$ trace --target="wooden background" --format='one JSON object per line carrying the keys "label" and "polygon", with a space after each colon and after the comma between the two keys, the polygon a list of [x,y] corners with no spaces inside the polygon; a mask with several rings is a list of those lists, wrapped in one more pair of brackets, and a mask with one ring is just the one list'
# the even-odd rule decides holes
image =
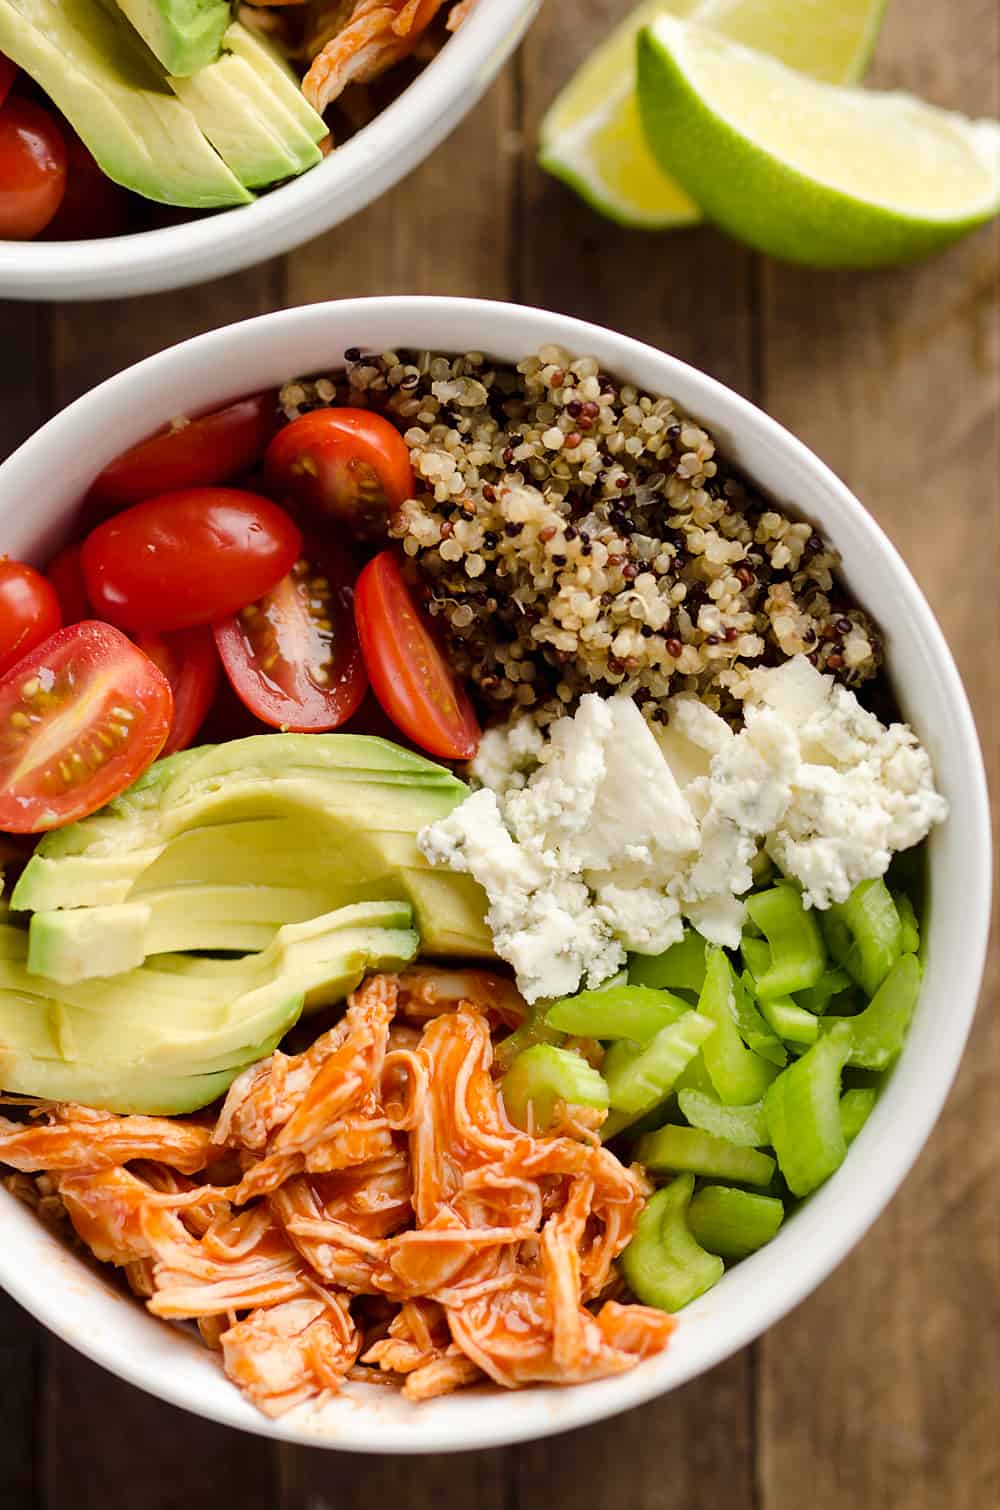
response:
{"label": "wooden background", "polygon": [[[287,259],[203,288],[127,303],[56,308],[0,304],[0,454],[54,410],[117,369],[185,336],[279,306],[361,294],[420,292],[504,297],[572,313],[630,332],[708,370],[789,425],[845,478],[894,537],[930,598],[959,660],[999,782],[993,714],[1000,697],[997,599],[1000,498],[1000,242],[995,225],[922,267],[874,274],[816,274],[768,263],[705,229],[655,238],[606,225],[534,168],[532,146],[540,114],[570,71],[626,8],[626,0],[551,0],[524,47],[479,109],[417,173],[373,208]],[[0,1295],[0,1503],[12,1510],[220,1510],[335,1510],[352,1503],[495,1510],[990,1510],[1000,1502],[1000,1028],[996,953],[972,1042],[943,1119],[907,1183],[870,1235],[827,1283],[764,1339],[675,1394],[601,1426],[520,1448],[449,1458],[377,1460],[279,1446],[214,1426],[144,1396],[66,1349]],[[996,0],[892,0],[872,81],[912,89],[945,106],[1000,117],[1000,10]]]}

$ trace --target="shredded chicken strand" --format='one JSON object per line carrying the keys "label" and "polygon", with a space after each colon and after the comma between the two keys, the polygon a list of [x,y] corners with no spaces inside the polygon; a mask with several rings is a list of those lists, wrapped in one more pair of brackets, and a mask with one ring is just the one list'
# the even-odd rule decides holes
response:
{"label": "shredded chicken strand", "polygon": [[348,1379],[385,1379],[419,1401],[486,1379],[510,1389],[540,1381],[565,1384],[622,1373],[666,1347],[674,1321],[660,1312],[618,1302],[621,1284],[613,1263],[628,1242],[651,1186],[641,1169],[626,1167],[598,1141],[594,1120],[578,1108],[564,1108],[545,1135],[524,1132],[508,1122],[496,1078],[493,1037],[521,1022],[525,1006],[508,981],[484,971],[422,968],[368,978],[350,999],[342,1019],[300,1055],[273,1054],[235,1079],[216,1119],[116,1116],[66,1104],[32,1103],[26,1124],[0,1119],[0,1157],[23,1174],[35,1172],[40,1199],[59,1200],[77,1235],[99,1260],[117,1265],[156,1317],[195,1322],[206,1345],[219,1353],[225,1373],[261,1411],[273,1416],[327,1398]]}

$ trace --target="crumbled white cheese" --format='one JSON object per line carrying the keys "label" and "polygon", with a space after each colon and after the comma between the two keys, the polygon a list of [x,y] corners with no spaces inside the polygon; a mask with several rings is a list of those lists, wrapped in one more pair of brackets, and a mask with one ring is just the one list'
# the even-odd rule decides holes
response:
{"label": "crumbled white cheese", "polygon": [[627,951],[657,954],[681,937],[685,917],[713,942],[735,948],[746,916],[741,896],[752,887],[751,863],[763,844],[784,873],[801,881],[805,903],[822,908],[846,899],[858,881],[885,873],[893,852],[917,843],[947,814],[946,801],[935,792],[929,758],[905,724],[886,728],[847,691],[800,656],[780,666],[751,673],[743,730],[738,732],[689,693],[671,700],[667,725],[654,735],[630,697],[583,697],[575,716],[557,720],[543,735],[528,717],[485,735],[471,775],[484,784],[446,819],[422,832],[417,842],[430,862],[471,873],[486,890],[496,952],[512,965],[528,1001],[598,985],[620,969]]}

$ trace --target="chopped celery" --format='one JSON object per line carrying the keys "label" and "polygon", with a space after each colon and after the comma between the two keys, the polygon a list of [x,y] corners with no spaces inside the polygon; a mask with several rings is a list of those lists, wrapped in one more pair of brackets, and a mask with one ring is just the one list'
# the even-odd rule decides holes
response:
{"label": "chopped celery", "polygon": [[901,952],[918,954],[920,946],[920,937],[919,926],[913,904],[908,895],[901,890],[892,893],[901,925]]}
{"label": "chopped celery", "polygon": [[792,1193],[805,1197],[838,1168],[846,1154],[846,1143],[840,1121],[840,1073],[851,1052],[851,1029],[842,1022],[826,1033],[796,1062],[788,1066],[768,1089],[765,1099],[765,1112],[770,1138],[782,1173]]}
{"label": "chopped celery", "polygon": [[660,1029],[678,1021],[690,1009],[689,1004],[666,991],[625,984],[581,993],[562,999],[549,1008],[545,1019],[548,1026],[570,1034],[601,1039],[629,1039],[639,1043],[648,1041]]}
{"label": "chopped celery", "polygon": [[632,955],[629,960],[629,979],[633,984],[662,989],[685,989],[697,993],[701,991],[705,975],[705,940],[692,928],[688,928],[681,940],[658,956]]}
{"label": "chopped celery", "polygon": [[753,976],[749,971],[745,971],[734,986],[734,1011],[737,1028],[744,1043],[757,1054],[780,1068],[787,1062],[787,1051],[780,1038],[756,1008]]}
{"label": "chopped celery", "polygon": [[770,969],[771,961],[771,951],[767,940],[761,936],[755,936],[744,933],[741,938],[740,951],[747,970],[755,981]]}
{"label": "chopped celery", "polygon": [[777,997],[760,1001],[760,1010],[769,1025],[781,1039],[798,1044],[810,1045],[817,1040],[819,1029],[819,1019],[813,1014],[797,1004],[791,997]]}
{"label": "chopped celery", "polygon": [[716,1025],[716,1030],[702,1049],[705,1066],[716,1092],[724,1103],[731,1105],[746,1105],[759,1099],[777,1072],[776,1066],[744,1046],[737,1026],[736,1013],[736,982],[727,958],[720,948],[710,948],[707,954],[706,978],[698,1003],[698,1014]]}
{"label": "chopped celery", "polygon": [[693,1089],[678,1089],[678,1103],[681,1111],[691,1126],[742,1147],[758,1147],[768,1144],[769,1138],[762,1101],[746,1106],[725,1106],[715,1096]]}
{"label": "chopped celery", "polygon": [[876,1099],[876,1091],[871,1086],[846,1090],[840,1098],[840,1121],[846,1144],[850,1145],[856,1137],[873,1109]]}
{"label": "chopped celery", "polygon": [[703,1055],[699,1052],[688,1064],[675,1083],[675,1089],[678,1093],[682,1089],[693,1089],[715,1096],[714,1087],[705,1065]]}
{"label": "chopped celery", "polygon": [[511,1122],[524,1129],[545,1129],[551,1122],[557,1100],[605,1109],[609,1103],[608,1087],[602,1075],[577,1053],[547,1044],[536,1044],[523,1052],[503,1077],[501,1088],[505,1109]]}
{"label": "chopped celery", "polygon": [[794,998],[797,1004],[818,1016],[822,1016],[828,1009],[832,1000],[852,987],[851,977],[842,969],[838,967],[827,971],[815,986],[796,992]]}
{"label": "chopped celery", "polygon": [[644,1114],[670,1094],[679,1075],[705,1042],[714,1035],[714,1025],[692,1009],[688,1009],[680,1020],[661,1029],[644,1045],[618,1039],[607,1052],[602,1066],[613,1108],[629,1115],[630,1120]]}
{"label": "chopped celery", "polygon": [[695,1175],[716,1177],[759,1186],[768,1186],[775,1172],[775,1160],[754,1148],[742,1147],[696,1128],[669,1124],[642,1137],[636,1147],[636,1157],[648,1170],[688,1172]]}
{"label": "chopped celery", "polygon": [[800,894],[794,886],[784,883],[747,897],[746,904],[750,917],[766,937],[771,953],[769,968],[755,979],[758,999],[783,996],[816,985],[826,970],[826,951],[814,913],[805,908]]}
{"label": "chopped celery", "polygon": [[691,1201],[688,1212],[688,1225],[697,1242],[708,1251],[730,1260],[742,1258],[762,1247],[776,1235],[784,1217],[784,1207],[781,1199],[719,1185],[708,1185],[698,1191]]}
{"label": "chopped celery", "polygon": [[494,1061],[498,1068],[505,1070],[509,1068],[518,1056],[536,1044],[562,1045],[567,1035],[552,1028],[546,1023],[545,1018],[549,1005],[548,1001],[538,1001],[528,1009],[527,1014],[519,1027],[496,1045],[494,1053]]}
{"label": "chopped celery", "polygon": [[634,1236],[621,1255],[620,1264],[629,1287],[640,1302],[670,1312],[678,1310],[713,1286],[724,1275],[723,1259],[705,1252],[692,1236],[687,1223],[687,1214],[694,1186],[693,1176],[682,1175],[654,1194],[639,1215]]}
{"label": "chopped celery", "polygon": [[884,1070],[895,1060],[902,1048],[906,1033],[918,999],[921,977],[921,965],[916,955],[907,954],[898,959],[866,1008],[856,1016],[836,1018],[830,1017],[821,1020],[824,1031],[834,1031],[839,1025],[850,1029],[851,1050],[848,1062],[852,1067],[874,1070]]}
{"label": "chopped celery", "polygon": [[831,954],[861,986],[868,998],[873,996],[902,952],[902,925],[896,905],[884,881],[877,878],[858,883],[845,903],[832,905],[823,916],[826,941]]}

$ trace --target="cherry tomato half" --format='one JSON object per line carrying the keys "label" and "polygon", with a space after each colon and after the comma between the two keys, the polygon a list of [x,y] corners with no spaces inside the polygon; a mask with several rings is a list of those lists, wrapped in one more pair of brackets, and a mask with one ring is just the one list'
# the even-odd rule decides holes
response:
{"label": "cherry tomato half", "polygon": [[301,533],[285,511],[259,495],[228,488],[199,488],[174,492],[143,502],[109,519],[92,531],[82,546],[82,561],[87,591],[95,613],[128,630],[175,630],[211,621],[263,596],[288,573],[301,553]]}
{"label": "cherry tomato half", "polygon": [[395,554],[385,550],[365,566],[355,586],[355,610],[362,650],[373,690],[388,715],[415,743],[431,754],[451,759],[470,759],[479,745],[480,728],[468,695],[453,675],[405,579]]}
{"label": "cherry tomato half", "polygon": [[250,712],[270,726],[300,732],[315,732],[334,729],[351,717],[363,700],[367,683],[353,612],[353,564],[329,543],[318,547],[306,545],[307,554],[282,581],[264,597],[214,625],[216,645],[233,688]]}
{"label": "cherry tomato half", "polygon": [[92,617],[92,609],[87,595],[83,572],[80,546],[65,547],[49,564],[45,574],[58,599],[64,624],[71,624]]}
{"label": "cherry tomato half", "polygon": [[228,481],[253,467],[262,456],[276,425],[276,397],[271,391],[246,398],[195,419],[168,427],[128,450],[104,468],[92,485],[87,502],[90,507],[123,508],[163,493],[195,486],[210,486]]}
{"label": "cherry tomato half", "polygon": [[42,233],[43,239],[60,241],[90,239],[125,234],[129,228],[129,194],[105,174],[82,141],[73,133],[66,133],[67,171],[65,192],[56,213]]}
{"label": "cherry tomato half", "polygon": [[17,76],[18,68],[6,55],[0,53],[0,106],[4,103]]}
{"label": "cherry tomato half", "polygon": [[314,514],[346,524],[357,539],[385,538],[389,517],[415,490],[406,441],[389,421],[371,411],[348,408],[325,408],[306,413],[279,431],[268,447],[264,464],[269,483],[278,496],[298,501]]}
{"label": "cherry tomato half", "polygon": [[15,833],[35,833],[62,826],[92,813],[121,792],[153,762],[168,736],[172,714],[172,694],[166,677],[126,637],[107,624],[89,620],[58,631],[24,657],[0,681],[0,829]]}
{"label": "cherry tomato half", "polygon": [[6,100],[0,110],[0,237],[18,240],[32,239],[49,224],[58,209],[65,190],[67,167],[67,154],[63,137],[54,120],[41,106],[28,99],[13,97]]}
{"label": "cherry tomato half", "polygon": [[61,627],[63,619],[57,594],[43,576],[29,565],[0,557],[0,676],[2,676],[26,654]]}
{"label": "cherry tomato half", "polygon": [[163,635],[142,635],[136,643],[168,679],[173,695],[173,718],[169,734],[161,752],[165,757],[192,744],[211,708],[221,679],[221,669],[212,631],[206,624]]}

